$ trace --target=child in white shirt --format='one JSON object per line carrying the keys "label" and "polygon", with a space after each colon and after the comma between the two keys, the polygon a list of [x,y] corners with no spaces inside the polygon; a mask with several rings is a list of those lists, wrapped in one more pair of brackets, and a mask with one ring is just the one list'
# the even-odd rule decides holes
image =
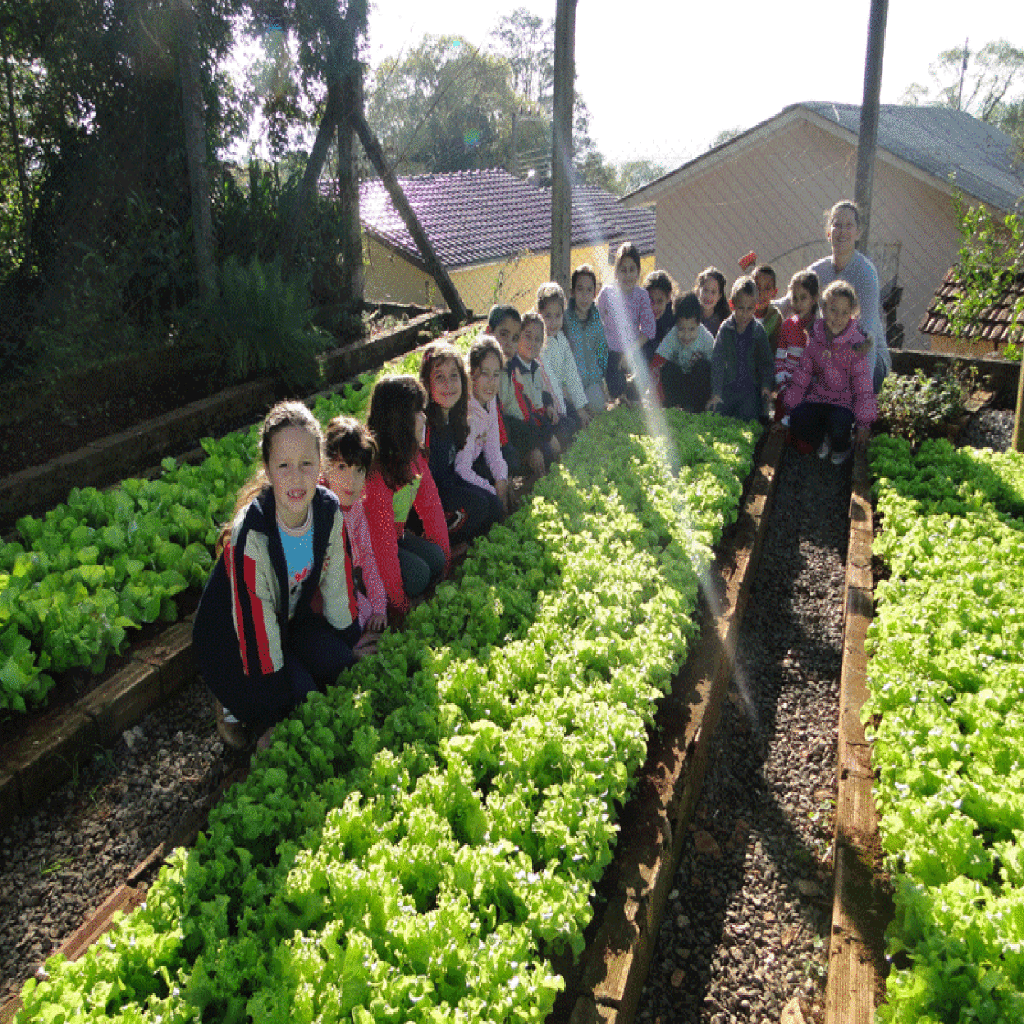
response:
{"label": "child in white shirt", "polygon": [[571,422],[574,430],[586,425],[592,419],[587,406],[587,398],[575,359],[568,341],[562,330],[565,307],[565,293],[557,282],[548,282],[539,287],[537,294],[537,309],[544,322],[546,338],[541,352],[540,359],[553,386],[556,411]]}

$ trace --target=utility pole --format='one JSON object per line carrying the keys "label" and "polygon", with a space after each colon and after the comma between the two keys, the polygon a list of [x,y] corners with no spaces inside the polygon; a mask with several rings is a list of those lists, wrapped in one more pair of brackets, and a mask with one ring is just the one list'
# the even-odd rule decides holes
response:
{"label": "utility pole", "polygon": [[862,104],[858,140],[855,198],[860,214],[860,238],[857,245],[863,252],[867,252],[870,226],[874,167],[877,139],[880,91],[888,0],[871,0]]}
{"label": "utility pole", "polygon": [[572,182],[572,117],[574,105],[575,62],[574,57],[576,0],[556,0],[553,100],[551,245],[550,278],[568,289],[571,268]]}

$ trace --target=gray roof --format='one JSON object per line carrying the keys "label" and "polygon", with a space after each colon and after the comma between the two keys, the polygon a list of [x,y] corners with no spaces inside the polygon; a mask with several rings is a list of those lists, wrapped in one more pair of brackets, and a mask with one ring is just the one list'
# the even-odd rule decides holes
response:
{"label": "gray roof", "polygon": [[[551,210],[551,187],[520,180],[501,168],[421,175],[399,179],[402,189],[444,266],[452,268],[497,261],[524,251],[541,252],[550,250]],[[614,195],[597,187],[577,184],[572,187],[572,245],[635,243],[642,254],[653,253],[655,245],[655,215],[652,210],[623,208]],[[380,180],[360,182],[360,218],[365,229],[415,262],[420,261],[419,251]]]}

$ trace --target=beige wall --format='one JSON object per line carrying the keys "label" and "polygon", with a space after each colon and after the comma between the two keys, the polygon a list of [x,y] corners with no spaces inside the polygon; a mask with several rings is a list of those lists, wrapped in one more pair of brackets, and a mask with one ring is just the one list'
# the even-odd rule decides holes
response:
{"label": "beige wall", "polygon": [[[838,200],[853,197],[856,166],[856,149],[817,126],[799,120],[779,128],[745,150],[718,160],[657,201],[657,262],[686,288],[706,265],[716,265],[731,283],[739,274],[738,259],[751,250],[775,268],[782,292],[794,272],[830,252],[824,233],[824,213]],[[957,255],[959,239],[952,199],[937,187],[880,160],[876,162],[869,251],[884,286],[896,270],[904,291],[899,313],[910,343],[917,338],[917,326],[934,292]]]}
{"label": "beige wall", "polygon": [[[523,312],[533,307],[537,288],[550,278],[550,256],[548,252],[528,253],[504,261],[451,271],[451,278],[465,305],[477,315],[485,316],[495,302],[511,304]],[[437,306],[445,306],[436,285],[431,277],[364,234],[365,278],[365,298],[369,301],[411,302]],[[572,267],[587,263],[593,266],[601,283],[609,283],[614,277],[607,244],[590,247],[578,247],[572,251]],[[641,277],[654,267],[655,261],[653,255],[642,258]]]}

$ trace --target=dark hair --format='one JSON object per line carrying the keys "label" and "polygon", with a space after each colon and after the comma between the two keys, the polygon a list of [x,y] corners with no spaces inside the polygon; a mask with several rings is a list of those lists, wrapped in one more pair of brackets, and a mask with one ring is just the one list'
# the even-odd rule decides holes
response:
{"label": "dark hair", "polygon": [[523,315],[522,320],[522,328],[524,332],[529,324],[534,323],[539,325],[542,339],[545,339],[545,327],[542,316],[537,311],[531,310]]}
{"label": "dark hair", "polygon": [[411,375],[401,375],[381,378],[375,386],[371,395],[367,423],[377,445],[377,465],[389,486],[402,486],[411,479],[410,464],[417,453],[419,444],[416,434],[416,414],[426,410],[427,396],[419,380]]}
{"label": "dark hair", "polygon": [[692,290],[676,298],[673,305],[673,317],[676,322],[680,319],[701,320],[702,311],[697,293]]}
{"label": "dark hair", "polygon": [[855,202],[850,200],[843,200],[833,205],[830,210],[825,213],[825,229],[827,235],[831,227],[832,220],[839,211],[843,209],[848,209],[854,214],[855,224],[859,229],[860,221],[859,208]]}
{"label": "dark hair", "polygon": [[655,289],[664,292],[670,299],[676,287],[668,273],[663,270],[655,269],[648,274],[643,283],[643,287],[647,290]]}
{"label": "dark hair", "polygon": [[366,426],[352,417],[340,415],[330,420],[327,426],[324,445],[326,459],[331,462],[342,461],[347,465],[357,467],[369,472],[377,452],[377,447],[372,434]]}
{"label": "dark hair", "polygon": [[633,242],[625,242],[620,245],[615,255],[614,266],[616,271],[624,259],[632,259],[635,263],[639,272],[641,265],[641,256],[638,248]]}
{"label": "dark hair", "polygon": [[740,277],[734,282],[730,292],[730,300],[734,302],[737,296],[741,294],[745,294],[753,297],[756,303],[758,293],[756,283],[752,275],[745,275]]}
{"label": "dark hair", "polygon": [[460,397],[449,412],[448,422],[452,430],[453,440],[457,451],[462,450],[469,435],[468,416],[469,384],[465,366],[461,353],[450,342],[438,341],[427,346],[422,357],[420,369],[420,381],[427,394],[427,418],[429,427],[433,430],[441,429],[444,421],[441,408],[433,401],[430,391],[430,378],[433,368],[443,362],[452,361],[456,364],[459,374],[461,386]]}
{"label": "dark hair", "polygon": [[714,266],[709,266],[697,275],[694,285],[695,291],[699,289],[706,279],[712,278],[717,281],[720,291],[720,298],[713,310],[713,314],[723,319],[729,315],[730,311],[729,303],[726,294],[728,286],[724,274]]}
{"label": "dark hair", "polygon": [[482,333],[470,347],[467,358],[470,373],[478,371],[487,355],[492,354],[497,356],[499,363],[499,370],[504,364],[504,357],[499,344],[493,336]]}
{"label": "dark hair", "polygon": [[810,314],[813,319],[817,316],[820,284],[817,274],[810,270],[802,270],[795,273],[790,280],[788,292],[791,298],[794,289],[798,287],[803,288],[808,292],[814,301]]}
{"label": "dark hair", "polygon": [[493,332],[500,323],[508,317],[512,317],[518,325],[521,323],[521,315],[515,307],[510,305],[493,305],[488,316],[488,331]]}
{"label": "dark hair", "polygon": [[843,279],[836,279],[826,287],[821,297],[823,303],[831,297],[845,298],[849,302],[852,315],[856,316],[859,310],[859,300],[854,287]]}
{"label": "dark hair", "polygon": [[770,276],[772,282],[772,286],[777,289],[777,277],[773,268],[766,263],[756,266],[751,276],[755,278],[760,275]]}
{"label": "dark hair", "polygon": [[596,292],[598,282],[596,273],[591,265],[584,263],[573,270],[571,277],[571,290],[575,289],[578,280],[580,276],[589,276],[592,280]]}
{"label": "dark hair", "polygon": [[538,311],[542,312],[545,305],[549,302],[556,299],[560,302],[564,313],[566,305],[566,297],[561,285],[556,282],[547,282],[539,287],[537,293],[537,301],[536,306]]}

